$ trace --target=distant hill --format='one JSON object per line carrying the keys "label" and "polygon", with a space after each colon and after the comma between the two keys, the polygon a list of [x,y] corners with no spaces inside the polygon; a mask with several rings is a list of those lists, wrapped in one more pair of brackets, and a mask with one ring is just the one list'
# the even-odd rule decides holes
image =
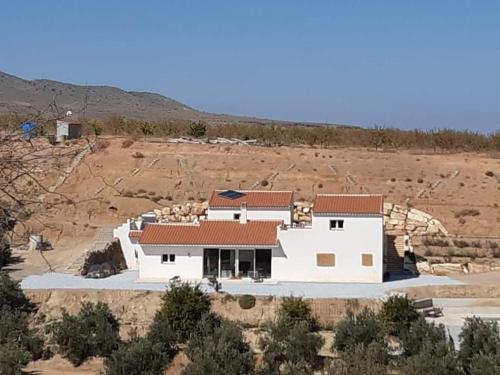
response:
{"label": "distant hill", "polygon": [[85,107],[84,117],[91,119],[104,119],[114,116],[133,119],[168,121],[193,121],[202,120],[210,124],[225,123],[239,123],[282,124],[291,122],[268,120],[249,117],[215,114],[199,111],[175,100],[155,93],[128,91],[109,86],[84,86],[43,79],[37,80],[26,80],[0,71],[0,113],[36,114],[42,111],[48,115],[63,114],[69,110],[76,114]]}

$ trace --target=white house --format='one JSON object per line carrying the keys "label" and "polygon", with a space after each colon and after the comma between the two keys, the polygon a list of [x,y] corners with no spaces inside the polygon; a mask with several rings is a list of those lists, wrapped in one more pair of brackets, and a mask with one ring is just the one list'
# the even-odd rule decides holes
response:
{"label": "white house", "polygon": [[182,279],[199,280],[207,277],[230,278],[261,278],[280,281],[333,282],[362,282],[377,283],[383,280],[384,235],[383,230],[383,199],[381,195],[361,195],[325,194],[317,195],[313,205],[311,226],[293,225],[293,192],[255,191],[214,191],[210,199],[207,219],[198,223],[155,223],[152,217],[144,217],[137,221],[129,221],[115,230],[114,234],[120,241],[129,269],[139,269],[139,280],[144,281],[164,281],[176,276]]}

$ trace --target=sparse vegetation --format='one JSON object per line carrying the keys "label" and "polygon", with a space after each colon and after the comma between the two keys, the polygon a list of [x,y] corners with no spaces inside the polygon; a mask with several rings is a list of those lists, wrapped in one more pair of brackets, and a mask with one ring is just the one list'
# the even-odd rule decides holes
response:
{"label": "sparse vegetation", "polygon": [[137,159],[141,159],[145,157],[143,153],[136,151],[138,152],[133,153],[132,156],[133,158]]}
{"label": "sparse vegetation", "polygon": [[428,237],[423,240],[423,244],[426,246],[431,246],[446,247],[450,246],[448,240],[442,238]]}
{"label": "sparse vegetation", "polygon": [[200,138],[205,136],[207,131],[207,127],[203,122],[199,121],[200,122],[193,123],[190,125],[189,130],[189,135],[196,138]]}
{"label": "sparse vegetation", "polygon": [[128,148],[134,144],[134,141],[130,139],[127,139],[123,141],[121,145],[122,148]]}
{"label": "sparse vegetation", "polygon": [[476,209],[464,209],[455,213],[455,218],[459,218],[469,216],[479,216],[481,212]]}
{"label": "sparse vegetation", "polygon": [[469,247],[470,244],[467,241],[458,239],[454,239],[453,242],[453,243],[456,247],[461,248]]}

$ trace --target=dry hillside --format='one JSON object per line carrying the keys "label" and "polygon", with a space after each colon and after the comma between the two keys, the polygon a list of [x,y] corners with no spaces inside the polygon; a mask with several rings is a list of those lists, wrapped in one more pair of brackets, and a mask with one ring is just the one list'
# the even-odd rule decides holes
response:
{"label": "dry hillside", "polygon": [[[46,253],[46,257],[55,269],[63,269],[68,262],[88,247],[98,228],[115,226],[130,217],[151,209],[164,207],[176,202],[205,199],[213,188],[294,190],[296,199],[311,199],[317,192],[384,193],[388,202],[403,204],[407,201],[416,208],[429,212],[443,223],[450,233],[469,236],[500,236],[500,210],[498,206],[500,195],[500,159],[494,155],[471,153],[444,154],[422,153],[411,151],[385,152],[362,149],[340,148],[333,149],[278,147],[169,144],[164,142],[136,140],[131,146],[124,148],[122,144],[125,139],[107,138],[100,141],[101,147],[88,154],[56,191],[65,197],[49,196],[56,204],[53,208],[34,214],[26,224],[31,232],[41,232],[57,249]],[[34,266],[30,272],[40,272],[48,268],[36,254],[26,254],[24,267]],[[477,210],[474,216],[467,215],[470,210]]]}

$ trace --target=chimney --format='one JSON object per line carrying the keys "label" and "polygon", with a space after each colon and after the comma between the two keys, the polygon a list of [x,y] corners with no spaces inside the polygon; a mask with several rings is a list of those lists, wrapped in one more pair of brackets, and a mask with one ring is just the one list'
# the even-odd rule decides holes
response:
{"label": "chimney", "polygon": [[245,203],[241,203],[240,210],[240,224],[246,224],[247,222],[247,204]]}

